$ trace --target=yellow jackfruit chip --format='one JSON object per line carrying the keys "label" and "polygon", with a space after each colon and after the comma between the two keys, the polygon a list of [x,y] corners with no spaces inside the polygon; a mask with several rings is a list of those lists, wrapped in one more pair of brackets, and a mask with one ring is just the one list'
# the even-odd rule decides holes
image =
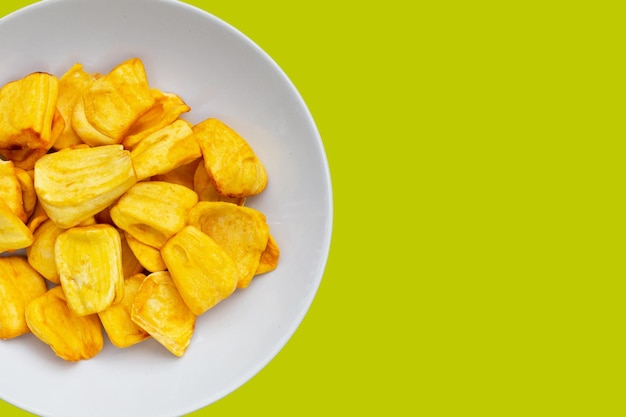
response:
{"label": "yellow jackfruit chip", "polygon": [[263,165],[245,139],[231,128],[218,119],[210,118],[192,127],[201,149],[206,170],[212,179],[215,187],[220,194],[230,197],[246,197],[258,194],[266,188],[268,180],[267,174]]}
{"label": "yellow jackfruit chip", "polygon": [[0,293],[2,297],[2,307],[0,310],[0,339],[6,339],[13,338],[29,332],[25,317],[25,310],[27,305],[34,299],[46,293],[47,289],[43,278],[28,264],[24,258],[16,256],[10,257],[0,257]]}
{"label": "yellow jackfruit chip", "polygon": [[191,162],[178,167],[165,173],[156,175],[151,177],[151,180],[156,181],[163,181],[172,183],[182,185],[190,189],[194,190],[194,176],[197,168],[201,163],[201,159],[199,158]]}
{"label": "yellow jackfruit chip", "polygon": [[277,268],[278,262],[280,255],[280,250],[278,245],[273,236],[270,233],[267,245],[265,249],[262,253],[260,259],[259,264],[255,273],[257,275],[272,271]]}
{"label": "yellow jackfruit chip", "polygon": [[137,183],[124,194],[110,210],[111,217],[117,227],[127,232],[136,239],[148,245],[159,248],[172,236],[184,227],[187,221],[189,209],[197,203],[197,193],[183,186],[160,181],[147,181]]}
{"label": "yellow jackfruit chip", "polygon": [[124,233],[128,245],[141,265],[149,272],[165,271],[167,268],[162,258],[160,250],[154,247],[141,242],[125,231]]}
{"label": "yellow jackfruit chip", "polygon": [[219,194],[213,183],[213,181],[207,172],[203,163],[200,163],[197,167],[193,179],[193,189],[198,193],[199,201],[222,201],[244,206],[246,199],[245,197],[230,197]]}
{"label": "yellow jackfruit chip", "polygon": [[121,240],[121,249],[122,261],[123,275],[125,279],[135,275],[142,272],[144,268],[132,250],[126,237],[126,233],[124,231],[118,230]]}
{"label": "yellow jackfruit chip", "polygon": [[201,150],[193,134],[190,123],[180,119],[152,133],[142,140],[131,152],[131,156],[138,180],[142,180],[159,174],[163,174],[197,159],[201,156]]}
{"label": "yellow jackfruit chip", "polygon": [[57,107],[65,120],[65,125],[63,130],[57,139],[54,143],[53,148],[57,150],[63,149],[71,146],[83,143],[72,127],[71,118],[76,103],[98,75],[88,73],[83,69],[83,65],[79,63],[75,63],[72,67],[65,72],[58,80],[58,90]]}
{"label": "yellow jackfruit chip", "polygon": [[266,249],[269,237],[269,227],[263,214],[259,211],[252,208],[239,206],[223,202],[200,202],[189,212],[189,224],[196,227],[209,236],[229,254],[235,262],[240,272],[240,279],[237,286],[243,288],[247,287],[255,274],[259,264],[261,255]]}
{"label": "yellow jackfruit chip", "polygon": [[32,244],[33,240],[33,236],[30,230],[21,219],[17,217],[4,201],[0,200],[0,229],[2,232],[0,235],[0,252],[10,251],[20,249],[26,248]]}
{"label": "yellow jackfruit chip", "polygon": [[181,357],[189,345],[194,331],[196,318],[184,302],[168,271],[150,273],[143,281],[134,299],[131,310],[131,319],[174,355]]}
{"label": "yellow jackfruit chip", "polygon": [[163,259],[184,301],[194,314],[200,315],[231,295],[235,291],[240,275],[239,271],[232,258],[215,241],[195,227],[191,226],[186,226],[166,243],[161,249]]}
{"label": "yellow jackfruit chip", "polygon": [[25,170],[16,167],[15,171],[20,188],[22,193],[22,198],[23,206],[26,216],[27,221],[33,213],[37,202],[37,198],[36,193],[34,186],[34,181],[32,176]]}
{"label": "yellow jackfruit chip", "polygon": [[4,201],[18,218],[23,222],[27,222],[27,216],[24,208],[22,191],[13,162],[0,160],[0,200]]}
{"label": "yellow jackfruit chip", "polygon": [[43,276],[50,281],[59,285],[60,280],[56,264],[55,249],[56,238],[67,229],[57,227],[51,220],[45,220],[35,231],[33,235],[34,239],[32,245],[26,249],[28,263]]}
{"label": "yellow jackfruit chip", "polygon": [[29,149],[50,148],[52,139],[52,122],[55,114],[58,91],[58,79],[53,75],[41,72],[37,72],[28,75],[21,79],[7,83],[0,90],[0,148],[16,150],[21,149]]}
{"label": "yellow jackfruit chip", "polygon": [[147,136],[177,120],[179,116],[191,110],[177,94],[161,92],[159,89],[152,89],[151,92],[155,100],[153,106],[136,121],[130,129],[127,135],[123,140],[123,144],[126,149],[132,149]]}
{"label": "yellow jackfruit chip", "polygon": [[99,313],[98,314],[104,329],[113,345],[119,348],[125,348],[136,344],[150,337],[148,333],[131,320],[131,309],[136,296],[142,283],[146,276],[142,273],[138,273],[127,278],[124,282],[124,297],[120,302]]}
{"label": "yellow jackfruit chip", "polygon": [[44,222],[49,219],[49,218],[43,207],[38,199],[33,212],[29,218],[27,225],[28,228],[33,234],[39,226]]}
{"label": "yellow jackfruit chip", "polygon": [[121,239],[119,233],[112,225],[94,225],[68,229],[57,237],[55,245],[55,258],[61,284],[67,299],[68,305],[73,312],[80,316],[97,313],[120,301],[124,294],[124,280],[121,253]]}
{"label": "yellow jackfruit chip", "polygon": [[60,227],[69,228],[95,215],[104,209],[119,197],[136,182],[136,177],[129,152],[123,149],[122,145],[110,145],[90,148],[84,148],[66,149],[46,155],[36,162],[34,184],[39,200],[49,217]]}
{"label": "yellow jackfruit chip", "polygon": [[147,111],[154,105],[154,98],[150,90],[142,61],[136,57],[125,61],[114,68],[107,74],[94,80],[75,104],[72,115],[72,125],[77,135],[86,143],[93,146],[117,144],[122,142],[123,138],[134,123]]}
{"label": "yellow jackfruit chip", "polygon": [[56,355],[67,361],[76,361],[93,358],[102,350],[104,343],[100,321],[97,315],[79,316],[72,312],[68,306],[63,290],[59,285],[50,289],[43,295],[31,301],[26,308],[25,317],[29,328],[35,336],[50,346]]}

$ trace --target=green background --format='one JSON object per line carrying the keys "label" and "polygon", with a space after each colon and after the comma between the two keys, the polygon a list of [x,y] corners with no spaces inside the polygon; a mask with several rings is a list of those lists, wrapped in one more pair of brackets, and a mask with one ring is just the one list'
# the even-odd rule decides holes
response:
{"label": "green background", "polygon": [[[345,1],[189,1],[240,29],[269,53],[297,86],[317,122],[328,155],[334,191],[334,233],[326,272],[314,303],[299,329],[273,361],[240,389],[190,416],[272,415],[277,416],[309,415],[530,416],[625,416],[624,259],[624,122],[625,118],[624,11],[616,2],[496,1],[405,1],[367,2]],[[32,2],[4,0],[0,12],[6,13]],[[30,415],[2,403],[0,415]]]}

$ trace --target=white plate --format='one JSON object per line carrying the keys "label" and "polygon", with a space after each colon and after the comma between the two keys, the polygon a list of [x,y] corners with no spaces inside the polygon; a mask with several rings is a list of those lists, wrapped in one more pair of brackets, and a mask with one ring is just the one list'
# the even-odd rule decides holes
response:
{"label": "white plate", "polygon": [[332,194],[328,166],[319,133],[303,100],[288,78],[266,53],[234,28],[206,12],[173,0],[48,0],[29,6],[0,20],[0,84],[5,83],[34,71],[45,71],[60,75],[75,62],[81,62],[87,71],[106,72],[124,59],[136,56],[144,61],[151,86],[179,94],[193,110],[185,117],[193,123],[210,116],[221,118],[245,137],[264,163],[269,175],[269,186],[261,195],[248,200],[248,204],[266,214],[272,232],[281,248],[280,265],[275,271],[256,278],[246,290],[240,290],[198,319],[195,333],[184,357],[176,358],[153,340],[125,349],[117,349],[107,341],[102,352],[95,358],[77,363],[68,363],[55,356],[51,349],[30,334],[0,343],[0,398],[28,411],[45,416],[82,417],[152,417],[179,416],[206,406],[233,391],[252,377],[273,358],[293,334],[309,308],[322,278],[330,243],[332,223]]}

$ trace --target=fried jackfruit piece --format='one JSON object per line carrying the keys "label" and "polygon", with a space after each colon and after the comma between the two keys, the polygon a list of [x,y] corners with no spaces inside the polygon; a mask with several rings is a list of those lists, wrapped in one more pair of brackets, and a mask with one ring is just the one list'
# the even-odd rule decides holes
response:
{"label": "fried jackfruit piece", "polygon": [[94,80],[75,104],[72,115],[72,125],[77,135],[86,143],[93,146],[117,144],[122,142],[123,138],[134,123],[147,111],[154,105],[154,98],[150,90],[144,67],[140,59],[134,58],[123,62],[114,68],[107,74]]}
{"label": "fried jackfruit piece", "polygon": [[15,81],[9,82],[0,89],[0,148],[12,150],[50,148],[52,139],[52,122],[55,114],[58,91],[58,81],[55,76],[47,73],[37,72]]}
{"label": "fried jackfruit piece", "polygon": [[138,273],[127,278],[124,282],[124,297],[120,302],[111,306],[98,314],[102,324],[112,344],[119,348],[125,348],[133,345],[145,340],[150,337],[148,333],[131,320],[131,309],[136,296],[142,283],[146,276],[142,273]]}
{"label": "fried jackfruit piece", "polygon": [[262,253],[260,259],[259,264],[255,273],[257,275],[272,271],[277,268],[278,262],[280,255],[280,250],[278,245],[273,236],[270,233],[267,245],[265,249]]}
{"label": "fried jackfruit piece", "polygon": [[216,118],[209,118],[192,127],[201,148],[205,166],[219,194],[231,197],[246,197],[258,194],[267,186],[268,178],[264,166],[244,138],[231,128]]}
{"label": "fried jackfruit piece", "polygon": [[27,225],[28,228],[33,234],[39,226],[44,222],[49,219],[49,218],[39,200],[36,201],[35,207],[33,212],[29,218]]}
{"label": "fried jackfruit piece", "polygon": [[66,149],[43,156],[36,164],[34,185],[40,202],[48,215],[59,227],[69,228],[95,215],[108,206],[136,183],[136,177],[129,152],[123,149],[122,145],[110,145],[90,148]]}
{"label": "fried jackfruit piece", "polygon": [[200,202],[189,212],[189,224],[196,227],[209,236],[233,258],[240,272],[240,279],[237,286],[243,288],[247,287],[255,274],[259,264],[261,255],[267,247],[269,236],[269,227],[263,213],[252,208],[239,206],[223,202]]}
{"label": "fried jackfruit piece", "polygon": [[30,218],[34,211],[37,201],[36,191],[35,190],[33,177],[25,170],[16,167],[15,171],[17,178],[22,194],[22,199],[24,210],[26,215],[26,219]]}
{"label": "fried jackfruit piece", "polygon": [[149,181],[137,183],[124,194],[110,210],[111,217],[117,227],[125,231],[139,241],[159,249],[167,240],[186,225],[189,209],[197,203],[197,194],[184,186],[158,181]]}
{"label": "fried jackfruit piece", "polygon": [[53,148],[57,150],[63,149],[71,146],[83,143],[83,142],[73,129],[71,120],[74,107],[83,94],[89,87],[93,81],[100,75],[96,74],[91,74],[85,71],[81,63],[75,63],[72,67],[65,72],[58,80],[58,90],[57,107],[65,120],[65,125],[63,130],[57,139],[54,143]]}
{"label": "fried jackfruit piece", "polygon": [[126,233],[124,231],[118,230],[121,240],[121,253],[122,259],[123,275],[125,279],[135,275],[142,272],[144,268],[132,250],[126,237]]}
{"label": "fried jackfruit piece", "polygon": [[26,308],[25,317],[29,328],[35,336],[50,346],[56,355],[67,361],[76,361],[93,358],[102,350],[104,343],[100,321],[97,315],[77,316],[68,306],[63,290],[59,285],[50,289],[43,295],[31,301]]}
{"label": "fried jackfruit piece", "polygon": [[33,240],[33,235],[29,228],[17,217],[4,201],[0,200],[0,229],[2,232],[0,235],[0,253],[3,252],[26,248],[32,244]]}
{"label": "fried jackfruit piece", "polygon": [[179,357],[183,355],[190,343],[195,327],[196,316],[192,313],[183,300],[168,271],[150,273],[142,283],[134,299],[131,310],[131,319],[173,354]]}
{"label": "fried jackfruit piece", "polygon": [[198,195],[200,201],[222,201],[244,206],[246,199],[245,197],[230,197],[219,194],[213,183],[213,182],[206,170],[204,163],[200,163],[197,167],[193,179],[193,188]]}
{"label": "fried jackfruit piece", "polygon": [[136,239],[128,233],[124,232],[126,239],[128,245],[141,265],[148,271],[151,272],[163,271],[167,269],[167,267],[164,263],[159,249],[143,243]]}
{"label": "fried jackfruit piece", "polygon": [[191,162],[173,169],[165,173],[156,175],[151,177],[151,180],[156,181],[164,181],[185,186],[190,189],[194,190],[194,176],[197,168],[202,162],[201,157]]}
{"label": "fried jackfruit piece", "polygon": [[182,114],[190,111],[190,107],[176,94],[162,92],[153,88],[151,92],[155,100],[153,106],[135,122],[122,142],[125,148],[131,150],[147,136],[156,131],[174,122]]}
{"label": "fried jackfruit piece", "polygon": [[25,317],[25,310],[30,301],[46,293],[47,289],[44,280],[26,261],[23,257],[14,256],[10,257],[0,257],[0,294],[2,294],[2,309],[0,309],[0,339],[6,339],[13,338],[29,332]]}
{"label": "fried jackfruit piece", "polygon": [[200,315],[228,297],[235,291],[240,274],[232,258],[215,241],[195,227],[191,226],[186,226],[166,243],[161,249],[163,259],[182,297],[186,304],[194,314]]}
{"label": "fried jackfruit piece", "polygon": [[112,225],[94,225],[68,229],[57,237],[55,245],[55,258],[61,284],[67,299],[68,305],[73,312],[80,316],[84,316],[102,311],[121,300],[124,294],[124,280],[121,253],[121,239],[119,233]]}
{"label": "fried jackfruit piece", "polygon": [[50,281],[59,285],[60,280],[56,264],[55,249],[56,238],[67,229],[57,227],[51,220],[46,220],[37,228],[33,234],[34,238],[32,245],[26,249],[28,263],[43,276]]}
{"label": "fried jackfruit piece", "polygon": [[142,180],[156,175],[165,173],[173,169],[197,159],[201,156],[201,150],[193,134],[190,123],[180,119],[147,136],[132,150],[131,156],[138,180]]}
{"label": "fried jackfruit piece", "polygon": [[23,202],[23,196],[21,187],[16,170],[12,161],[0,161],[0,200],[4,201],[18,218],[23,222],[27,222],[27,217]]}

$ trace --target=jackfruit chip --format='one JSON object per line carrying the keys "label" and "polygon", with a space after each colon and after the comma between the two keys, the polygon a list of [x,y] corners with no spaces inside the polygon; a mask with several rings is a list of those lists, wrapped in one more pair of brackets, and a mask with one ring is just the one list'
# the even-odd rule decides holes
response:
{"label": "jackfruit chip", "polygon": [[128,245],[141,265],[149,272],[155,272],[167,270],[167,267],[163,261],[160,250],[156,248],[141,242],[125,231],[124,234]]}
{"label": "jackfruit chip", "polygon": [[0,339],[6,339],[13,338],[29,332],[25,317],[25,310],[30,301],[46,293],[47,289],[44,279],[29,265],[23,257],[13,256],[9,257],[0,257],[0,294],[2,294],[2,309],[0,309]]}
{"label": "jackfruit chip", "polygon": [[121,239],[119,233],[112,225],[95,225],[68,229],[57,237],[55,245],[55,260],[61,283],[70,309],[79,316],[83,316],[100,312],[123,299],[124,281],[121,253]]}
{"label": "jackfruit chip", "polygon": [[134,299],[131,310],[131,319],[174,355],[181,358],[189,345],[195,328],[196,316],[192,313],[183,300],[168,271],[150,273],[142,283]]}
{"label": "jackfruit chip", "polygon": [[107,74],[93,81],[76,103],[72,115],[72,125],[77,135],[86,143],[92,146],[108,145],[121,143],[124,137],[132,125],[147,111],[153,106],[154,102],[142,61],[137,58],[132,58],[118,65]]}
{"label": "jackfruit chip", "polygon": [[219,194],[206,170],[204,164],[200,163],[197,167],[193,179],[193,188],[198,195],[200,201],[220,201],[227,202],[239,205],[245,205],[246,197],[236,197],[234,198]]}
{"label": "jackfruit chip", "polygon": [[25,317],[29,328],[35,336],[48,345],[57,356],[67,361],[76,361],[93,358],[102,350],[104,342],[100,320],[97,315],[79,316],[72,312],[68,306],[63,290],[59,285],[50,289],[46,293],[30,302],[26,308]]}
{"label": "jackfruit chip", "polygon": [[127,135],[123,140],[123,144],[126,149],[132,149],[147,136],[156,131],[172,123],[179,118],[182,114],[190,111],[190,107],[176,94],[162,92],[157,89],[152,89],[151,92],[155,100],[153,106],[136,121],[130,129]]}
{"label": "jackfruit chip", "polygon": [[4,161],[0,160],[0,200],[4,201],[14,214],[23,222],[27,222],[27,216],[24,208],[22,191],[19,180],[17,176],[16,170],[12,161]]}
{"label": "jackfruit chip", "polygon": [[60,134],[63,130],[65,126],[65,122],[60,112],[56,110],[53,117],[51,135],[51,141],[45,146],[33,149],[29,148],[7,149],[0,149],[0,155],[4,158],[13,161],[16,167],[26,170],[32,170],[37,160],[47,153],[51,148]]}
{"label": "jackfruit chip", "polygon": [[124,194],[110,210],[111,217],[117,227],[127,232],[136,239],[148,245],[159,248],[172,236],[186,225],[189,209],[197,203],[197,193],[183,186],[160,181],[146,181],[137,183]]}
{"label": "jackfruit chip", "polygon": [[49,218],[39,200],[37,200],[34,210],[30,217],[28,221],[27,226],[31,233],[34,233],[39,226],[44,222],[49,219]]}
{"label": "jackfruit chip", "polygon": [[263,213],[252,208],[239,206],[223,202],[200,202],[189,212],[189,224],[196,227],[209,236],[231,256],[240,271],[240,277],[237,287],[246,288],[255,274],[259,264],[261,255],[267,247],[269,236],[269,227]]}
{"label": "jackfruit chip", "polygon": [[32,149],[47,148],[51,147],[52,122],[55,114],[58,91],[58,81],[55,76],[47,73],[37,72],[28,75],[24,78],[7,83],[0,90],[0,149]]}
{"label": "jackfruit chip", "polygon": [[270,233],[267,245],[265,249],[262,253],[260,259],[259,264],[255,273],[257,275],[272,271],[277,268],[278,262],[280,255],[280,250],[278,245],[273,236]]}
{"label": "jackfruit chip", "polygon": [[124,231],[118,230],[119,235],[121,239],[121,249],[122,263],[123,275],[125,279],[135,275],[142,272],[144,268],[136,256],[129,244],[128,240]]}
{"label": "jackfruit chip", "polygon": [[22,199],[24,211],[26,215],[26,222],[34,212],[37,201],[36,191],[35,190],[33,177],[25,170],[16,167],[15,171],[22,195]]}
{"label": "jackfruit chip", "polygon": [[246,140],[235,131],[218,119],[209,118],[192,127],[201,148],[206,170],[212,179],[215,187],[220,194],[231,197],[246,197],[258,194],[266,188],[268,180],[267,174],[263,165]]}
{"label": "jackfruit chip", "polygon": [[4,201],[0,200],[0,229],[2,232],[0,235],[0,252],[11,251],[26,248],[32,244],[33,240],[33,235],[29,228],[15,214]]}
{"label": "jackfruit chip", "polygon": [[143,273],[138,273],[127,278],[124,282],[124,297],[120,302],[111,306],[98,314],[104,329],[113,345],[119,348],[124,348],[129,347],[145,340],[151,336],[148,333],[131,320],[131,309],[135,298],[143,281],[146,277]]}
{"label": "jackfruit chip", "polygon": [[83,65],[79,63],[75,63],[72,67],[65,72],[58,80],[58,90],[57,107],[65,120],[65,125],[63,130],[57,139],[54,143],[53,148],[57,150],[63,149],[73,145],[84,143],[73,129],[71,121],[72,113],[77,101],[81,98],[83,94],[95,79],[100,76],[97,74],[90,74],[83,69]]}
{"label": "jackfruit chip", "polygon": [[161,249],[163,259],[185,303],[194,314],[200,315],[231,295],[235,291],[240,275],[239,271],[232,258],[211,238],[194,226],[186,226],[166,243]]}
{"label": "jackfruit chip", "polygon": [[197,168],[202,162],[201,157],[191,162],[178,167],[165,173],[156,175],[151,177],[151,180],[156,181],[163,181],[172,183],[182,185],[190,189],[194,190],[194,175]]}
{"label": "jackfruit chip", "polygon": [[122,145],[109,145],[89,148],[70,148],[46,155],[36,162],[34,184],[39,200],[49,217],[60,227],[68,228],[76,225],[100,212],[117,199],[136,182],[136,177],[129,152],[123,149]]}
{"label": "jackfruit chip", "polygon": [[67,229],[57,227],[51,220],[46,220],[33,233],[34,239],[32,245],[26,249],[28,263],[44,277],[53,283],[60,284],[60,280],[56,264],[55,249],[56,238]]}
{"label": "jackfruit chip", "polygon": [[156,175],[165,173],[173,169],[191,162],[197,159],[201,156],[201,150],[193,134],[190,123],[180,119],[152,133],[142,140],[131,152],[131,156],[137,177],[139,181]]}

